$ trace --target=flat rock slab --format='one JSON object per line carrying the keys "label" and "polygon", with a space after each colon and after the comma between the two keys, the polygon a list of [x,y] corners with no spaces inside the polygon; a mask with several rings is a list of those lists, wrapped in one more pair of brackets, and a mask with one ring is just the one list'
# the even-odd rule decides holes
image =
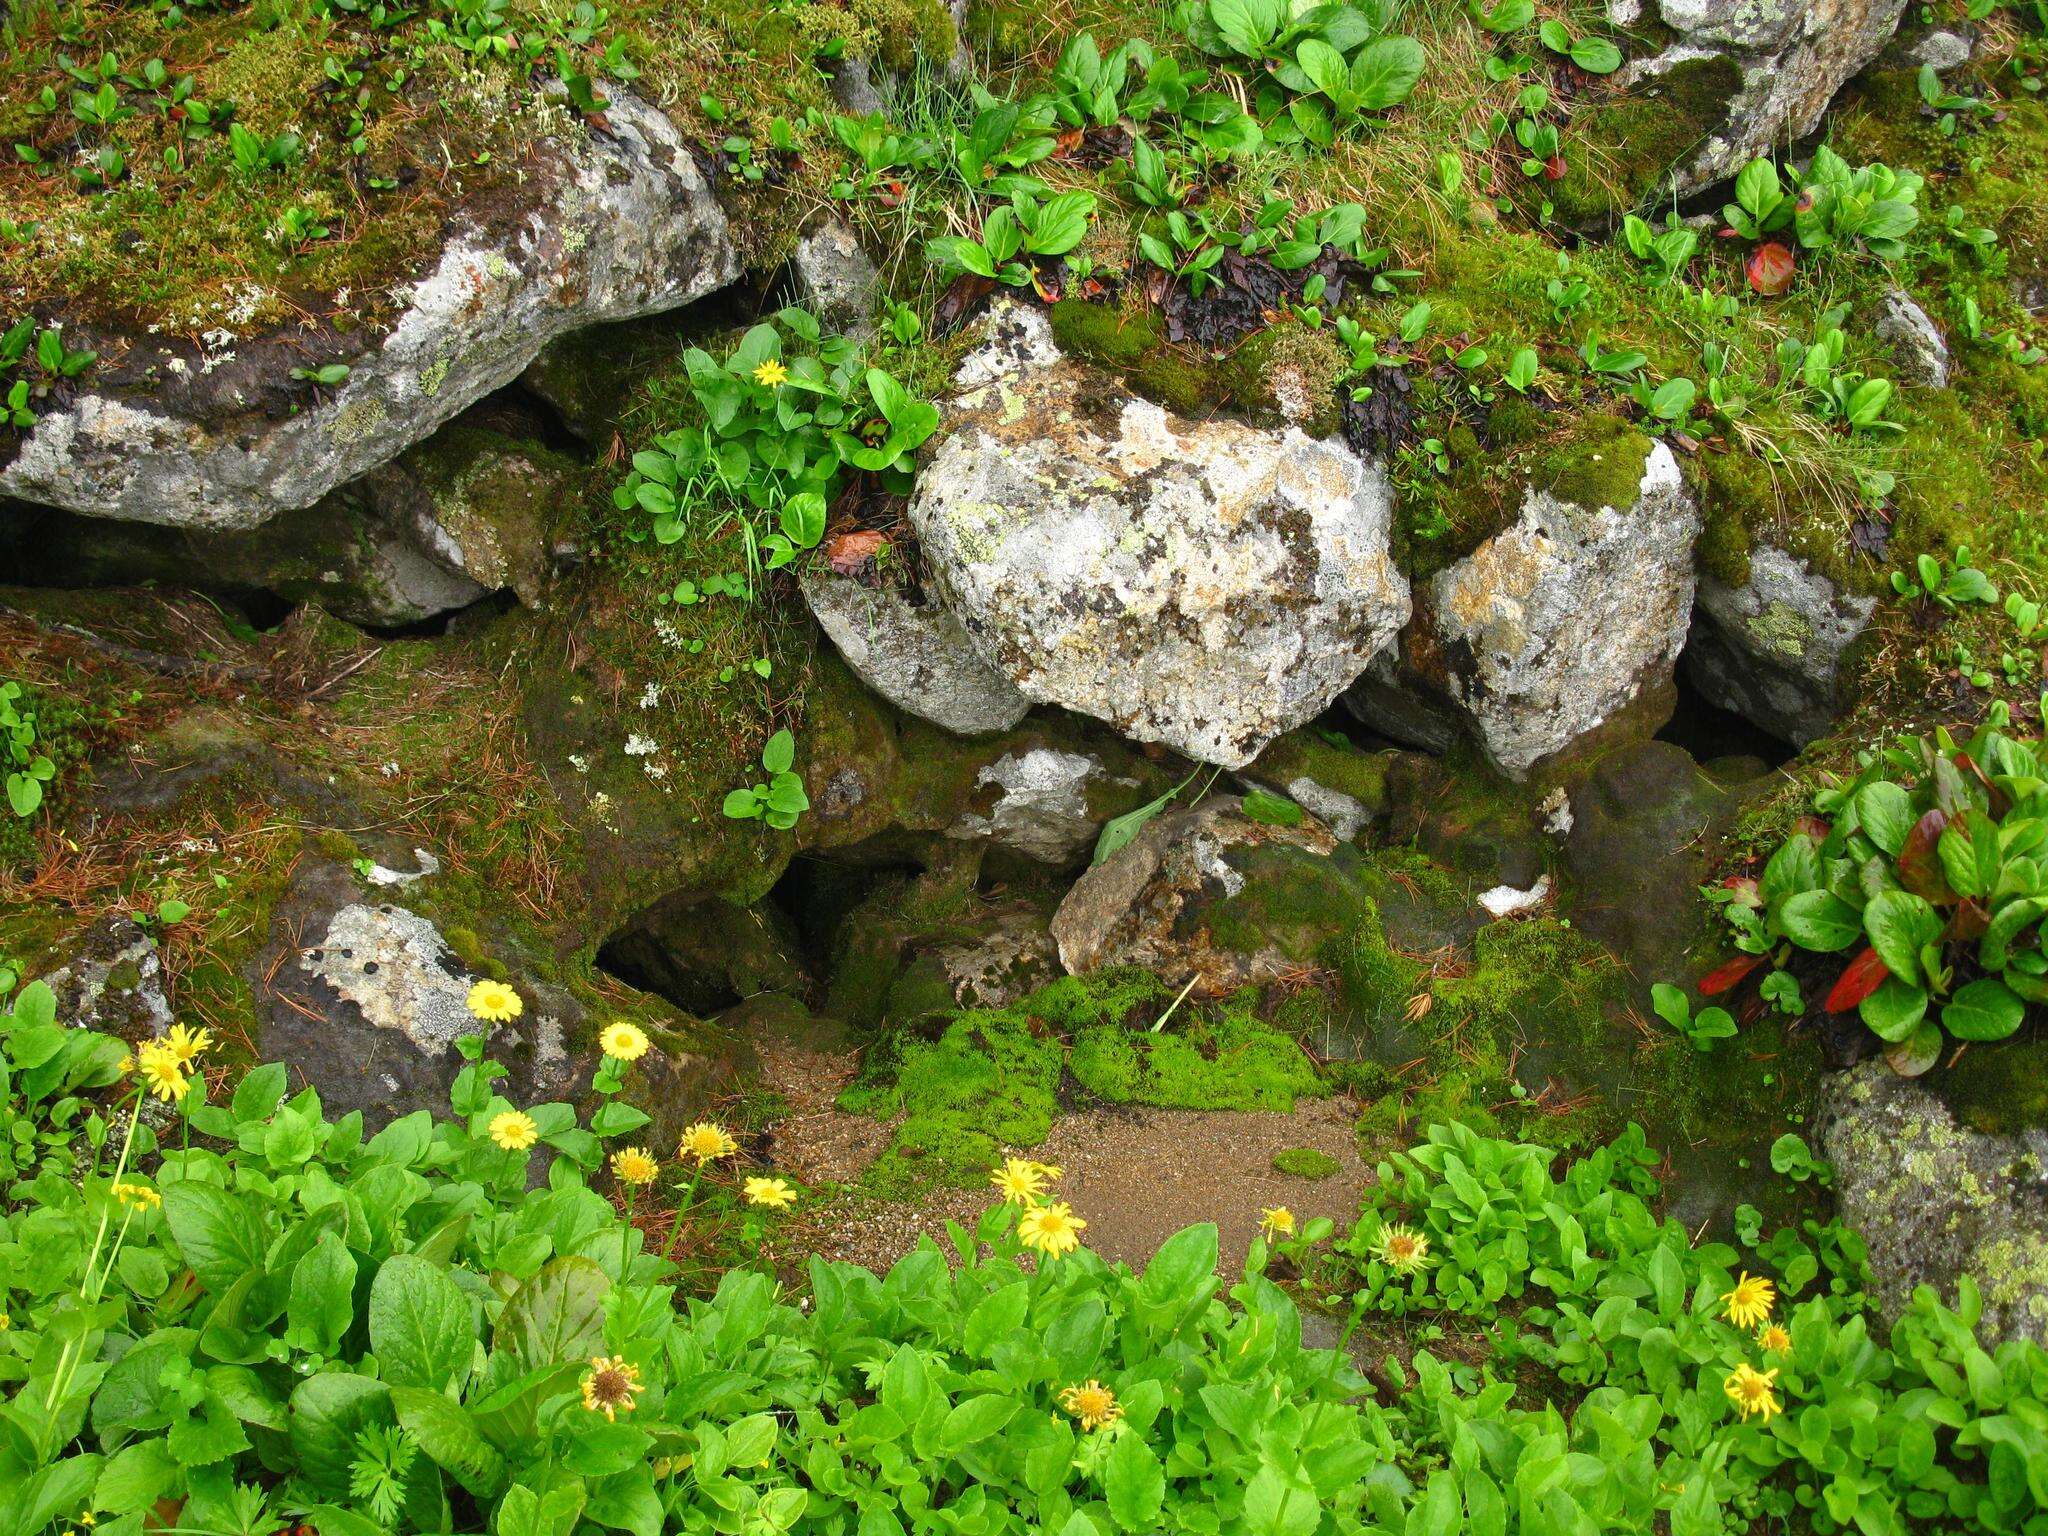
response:
{"label": "flat rock slab", "polygon": [[[1343,1227],[1354,1217],[1371,1173],[1357,1154],[1351,1110],[1343,1101],[1304,1101],[1291,1114],[1105,1107],[1059,1117],[1046,1141],[1025,1154],[1063,1169],[1057,1193],[1088,1223],[1083,1241],[1104,1258],[1141,1268],[1165,1238],[1191,1224],[1211,1220],[1219,1226],[1223,1273],[1235,1277],[1265,1208],[1286,1205],[1301,1224],[1324,1215]],[[943,1189],[917,1205],[857,1200],[832,1206],[823,1225],[800,1239],[828,1260],[847,1260],[883,1273],[928,1234],[945,1246],[947,1220],[971,1228],[997,1197],[992,1189]],[[1337,1160],[1340,1171],[1319,1182],[1280,1173],[1271,1166],[1274,1153],[1296,1147],[1318,1150]]]}

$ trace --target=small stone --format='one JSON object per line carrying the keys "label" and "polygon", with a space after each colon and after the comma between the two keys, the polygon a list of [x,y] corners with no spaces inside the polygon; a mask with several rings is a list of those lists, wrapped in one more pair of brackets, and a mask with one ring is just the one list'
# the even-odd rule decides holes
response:
{"label": "small stone", "polygon": [[800,303],[817,317],[827,329],[860,335],[872,330],[880,277],[852,230],[836,219],[828,219],[801,237],[794,248],[792,264]]}
{"label": "small stone", "polygon": [[1087,788],[1091,781],[1105,774],[1102,765],[1092,756],[1042,746],[1008,754],[979,770],[978,784],[996,789],[994,805],[985,813],[966,813],[947,829],[947,836],[964,840],[987,838],[1046,864],[1066,865],[1078,858],[1094,841],[1101,824],[1089,809]]}
{"label": "small stone", "polygon": [[1498,919],[1535,910],[1543,905],[1549,897],[1552,882],[1549,874],[1544,874],[1528,889],[1519,889],[1506,885],[1498,885],[1480,894],[1477,899],[1479,904],[1491,917]]}
{"label": "small stone", "polygon": [[1868,626],[1876,599],[1844,592],[1797,557],[1769,546],[1758,546],[1751,555],[1749,582],[1732,588],[1710,576],[1702,578],[1684,662],[1689,679],[1713,703],[1734,712],[1782,739],[1801,747],[1827,734],[1842,710],[1842,669],[1847,653]]}
{"label": "small stone", "polygon": [[1031,708],[1031,701],[985,661],[951,612],[933,601],[915,607],[894,587],[871,587],[824,569],[805,573],[800,586],[822,628],[863,683],[906,712],[962,735],[998,732],[1017,724]]}
{"label": "small stone", "polygon": [[1874,328],[1877,337],[1891,346],[1905,383],[1932,389],[1947,387],[1951,355],[1944,338],[1927,313],[1903,289],[1888,290]]}
{"label": "small stone", "polygon": [[1340,841],[1349,842],[1356,838],[1371,819],[1371,809],[1355,797],[1324,785],[1304,774],[1288,782],[1287,791],[1291,798],[1330,827]]}
{"label": "small stone", "polygon": [[1915,65],[1933,68],[1937,75],[1944,75],[1967,64],[1974,57],[1975,45],[1971,38],[1955,30],[1937,29],[1926,34],[1910,49],[1910,58]]}

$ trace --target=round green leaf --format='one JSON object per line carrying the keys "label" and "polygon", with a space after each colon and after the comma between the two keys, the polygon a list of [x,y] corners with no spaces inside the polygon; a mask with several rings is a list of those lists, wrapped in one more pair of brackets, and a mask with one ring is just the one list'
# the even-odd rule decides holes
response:
{"label": "round green leaf", "polygon": [[1942,1023],[1949,1033],[1959,1039],[1986,1042],[2006,1039],[2018,1029],[2024,1017],[2025,1005],[2003,982],[1993,978],[1984,978],[1964,986],[1942,1010]]}

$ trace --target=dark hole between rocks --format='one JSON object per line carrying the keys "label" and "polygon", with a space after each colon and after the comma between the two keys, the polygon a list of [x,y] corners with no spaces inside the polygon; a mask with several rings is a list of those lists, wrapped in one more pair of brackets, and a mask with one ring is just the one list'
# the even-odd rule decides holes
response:
{"label": "dark hole between rocks", "polygon": [[1657,739],[1680,747],[1702,765],[1723,758],[1755,758],[1768,767],[1778,767],[1797,755],[1797,747],[1743,716],[1714,703],[1697,688],[1682,657],[1676,673],[1677,702],[1671,719],[1657,734]]}
{"label": "dark hole between rocks", "polygon": [[808,972],[821,980],[829,975],[843,924],[881,886],[918,875],[924,867],[921,862],[891,850],[873,850],[870,856],[854,860],[801,856],[793,861],[770,893],[769,901],[790,920]]}
{"label": "dark hole between rocks", "polygon": [[353,626],[368,635],[387,640],[437,638],[477,627],[516,608],[518,604],[517,595],[508,589],[491,593],[464,607],[428,617],[411,624],[396,626],[375,626],[360,624]]}

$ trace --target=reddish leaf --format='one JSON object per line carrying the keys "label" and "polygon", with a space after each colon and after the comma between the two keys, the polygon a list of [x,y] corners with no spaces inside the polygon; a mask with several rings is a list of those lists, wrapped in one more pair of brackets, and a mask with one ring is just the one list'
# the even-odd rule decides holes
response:
{"label": "reddish leaf", "polygon": [[1733,904],[1753,909],[1759,908],[1763,905],[1757,880],[1749,875],[1723,878],[1721,885],[1732,893]]}
{"label": "reddish leaf", "polygon": [[1901,882],[1907,890],[1937,905],[1951,904],[1957,897],[1946,878],[1937,850],[1938,839],[1948,822],[1947,814],[1937,808],[1928,811],[1911,829],[1899,855],[1898,864]]}
{"label": "reddish leaf", "polygon": [[1701,979],[1698,990],[1703,998],[1717,996],[1731,989],[1738,984],[1763,962],[1762,956],[1747,955],[1736,958],[1714,969]]}
{"label": "reddish leaf", "polygon": [[1839,1013],[1855,1009],[1889,977],[1889,972],[1873,948],[1866,947],[1845,968],[1829,992],[1824,1006],[1828,1012]]}
{"label": "reddish leaf", "polygon": [[878,531],[862,530],[831,537],[826,544],[826,557],[833,570],[842,575],[851,575],[889,546],[889,539]]}
{"label": "reddish leaf", "polygon": [[1824,843],[1831,831],[1831,826],[1827,821],[1817,816],[1809,814],[1796,819],[1791,829],[1793,833],[1805,833],[1817,846]]}
{"label": "reddish leaf", "polygon": [[1552,181],[1561,180],[1567,173],[1567,165],[1563,156],[1559,154],[1548,157],[1544,163],[1544,173],[1546,178]]}
{"label": "reddish leaf", "polygon": [[1752,253],[1746,264],[1747,279],[1754,292],[1763,296],[1778,296],[1786,292],[1792,283],[1795,267],[1793,255],[1783,244],[1774,241],[1762,244]]}

